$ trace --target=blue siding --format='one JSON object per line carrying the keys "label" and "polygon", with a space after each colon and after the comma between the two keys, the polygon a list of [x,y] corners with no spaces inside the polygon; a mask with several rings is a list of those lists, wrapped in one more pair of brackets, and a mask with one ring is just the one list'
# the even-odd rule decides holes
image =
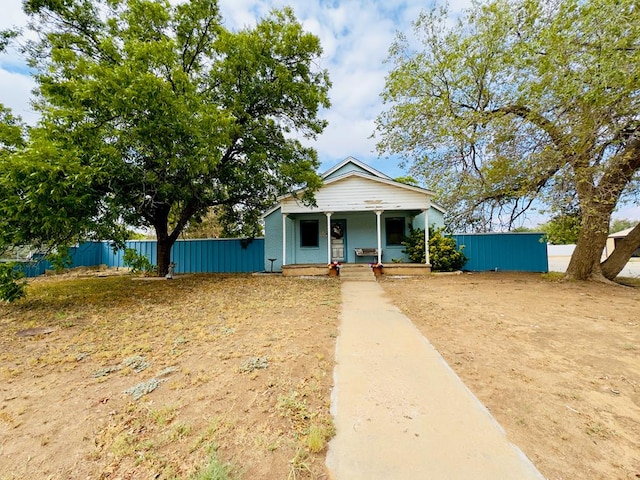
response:
{"label": "blue siding", "polygon": [[[429,226],[437,228],[444,228],[445,225],[444,220],[444,214],[440,211],[431,206],[428,213]],[[420,213],[420,214],[416,216],[413,222],[413,228],[425,230],[425,217],[424,213]]]}
{"label": "blue siding", "polygon": [[547,246],[542,233],[491,233],[489,234],[454,234],[453,237],[456,241],[458,246],[464,245],[464,253],[469,260],[464,266],[464,270],[475,271],[487,271],[491,270],[506,271],[548,272]]}
{"label": "blue siding", "polygon": [[[283,218],[281,212],[281,208],[278,208],[264,217],[265,242],[264,263],[265,272],[271,268],[271,262],[267,259],[272,258],[276,260],[273,263],[273,271],[282,271],[282,222]],[[286,228],[290,228],[288,224]]]}

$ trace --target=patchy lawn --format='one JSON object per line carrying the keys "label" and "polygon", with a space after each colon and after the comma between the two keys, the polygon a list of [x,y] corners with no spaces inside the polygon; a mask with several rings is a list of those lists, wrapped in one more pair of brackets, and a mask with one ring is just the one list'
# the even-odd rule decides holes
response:
{"label": "patchy lawn", "polygon": [[[327,478],[324,463],[326,443],[333,433],[329,409],[334,349],[340,306],[339,282],[326,279],[310,280],[269,276],[193,275],[170,281],[136,281],[127,276],[103,278],[43,278],[30,283],[27,299],[0,307],[0,479],[141,478],[181,479],[228,478],[250,479]],[[494,273],[409,279],[384,279],[383,287],[500,422],[509,435],[548,479],[640,479],[640,284],[629,288],[583,283],[558,283],[552,275]],[[211,472],[229,470],[216,478]]]}
{"label": "patchy lawn", "polygon": [[559,283],[550,275],[492,273],[429,277],[422,279],[386,279],[382,284],[386,291],[436,348],[467,385],[489,409],[506,431],[510,440],[520,447],[548,480],[591,479],[640,479],[640,286],[638,281],[628,281],[632,288],[585,283]]}
{"label": "patchy lawn", "polygon": [[205,471],[229,470],[232,478],[252,479],[325,478],[324,461],[326,442],[334,434],[329,409],[334,350],[340,301],[339,282],[324,280],[308,280],[268,276],[193,275],[170,281],[136,281],[127,276],[100,278],[42,278],[29,283],[27,298],[10,305],[0,305],[0,474],[2,480],[29,478],[69,479],[74,478],[206,478]]}

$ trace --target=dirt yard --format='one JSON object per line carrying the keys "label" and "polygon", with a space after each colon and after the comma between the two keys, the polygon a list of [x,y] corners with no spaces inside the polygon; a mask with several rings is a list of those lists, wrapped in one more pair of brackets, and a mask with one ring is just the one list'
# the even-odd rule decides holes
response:
{"label": "dirt yard", "polygon": [[[0,480],[31,478],[53,479],[280,479],[327,478],[324,462],[327,441],[334,433],[329,411],[334,349],[340,309],[339,281],[284,278],[277,276],[208,276],[188,276],[172,281],[135,281],[128,277],[40,279],[30,284],[27,298],[12,305],[0,305]],[[640,479],[640,286],[630,288],[578,283],[560,283],[538,275],[497,273],[382,280],[382,285],[504,427],[510,439],[521,448],[548,479]],[[230,476],[211,477],[202,473],[216,463],[229,464]]]}
{"label": "dirt yard", "polygon": [[0,479],[145,479],[228,478],[203,474],[216,460],[231,464],[229,478],[256,479],[325,478],[324,460],[327,441],[333,434],[329,405],[340,298],[338,281],[291,279],[273,276],[189,276],[170,281],[136,281],[123,276],[110,278],[44,279],[31,283],[27,298],[9,306],[0,304]]}
{"label": "dirt yard", "polygon": [[542,279],[540,275],[497,273],[431,277],[424,279],[387,279],[382,284],[394,301],[417,326],[505,429],[510,440],[522,449],[548,480],[595,479],[640,479],[640,288],[617,287],[584,283],[560,283]]}

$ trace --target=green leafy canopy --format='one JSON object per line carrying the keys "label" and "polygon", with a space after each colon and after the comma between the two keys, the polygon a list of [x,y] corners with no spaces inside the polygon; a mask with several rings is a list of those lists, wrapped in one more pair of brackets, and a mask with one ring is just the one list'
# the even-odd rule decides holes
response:
{"label": "green leafy canopy", "polygon": [[638,200],[640,160],[640,76],[640,10],[635,0],[568,0],[554,3],[541,0],[490,0],[476,3],[456,21],[451,21],[444,6],[422,13],[414,24],[414,36],[400,33],[388,56],[392,67],[382,95],[388,107],[377,119],[380,153],[400,155],[411,167],[411,173],[438,192],[439,202],[449,210],[449,228],[458,230],[485,231],[516,228],[533,205],[560,214],[570,206],[581,211],[580,236],[568,274],[575,278],[613,278],[617,267],[600,265],[600,257],[606,238],[611,214],[620,201]]}
{"label": "green leafy canopy", "polygon": [[253,27],[234,32],[225,28],[216,0],[193,0],[175,5],[163,0],[26,0],[24,6],[39,40],[29,43],[28,51],[38,84],[36,105],[43,118],[31,132],[25,149],[5,161],[9,173],[0,179],[2,191],[12,199],[5,208],[14,228],[28,215],[35,215],[46,227],[25,224],[20,238],[56,243],[91,235],[120,241],[126,234],[126,226],[155,228],[159,244],[158,270],[165,274],[171,245],[190,222],[206,214],[212,206],[220,208],[222,218],[235,225],[236,233],[252,235],[259,231],[259,216],[278,196],[305,186],[303,201],[311,202],[322,181],[315,172],[319,164],[315,151],[301,143],[304,138],[315,138],[327,124],[319,117],[320,109],[329,107],[328,93],[330,82],[326,70],[316,67],[322,51],[318,38],[304,31],[290,8],[274,10]]}

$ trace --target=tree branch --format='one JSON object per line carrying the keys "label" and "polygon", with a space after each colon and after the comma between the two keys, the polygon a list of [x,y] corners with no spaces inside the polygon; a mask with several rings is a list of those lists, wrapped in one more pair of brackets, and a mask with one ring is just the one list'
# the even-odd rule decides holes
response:
{"label": "tree branch", "polygon": [[562,152],[566,154],[570,153],[573,157],[575,153],[567,137],[555,124],[542,115],[532,110],[528,107],[517,105],[509,105],[486,112],[491,116],[503,114],[504,115],[511,114],[528,121],[540,128],[547,133],[556,147]]}

